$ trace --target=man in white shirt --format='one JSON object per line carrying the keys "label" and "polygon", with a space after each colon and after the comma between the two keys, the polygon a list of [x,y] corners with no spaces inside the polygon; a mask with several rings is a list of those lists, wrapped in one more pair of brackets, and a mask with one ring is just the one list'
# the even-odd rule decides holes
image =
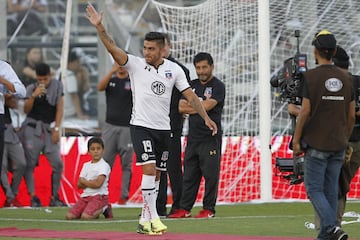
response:
{"label": "man in white shirt", "polygon": [[204,120],[205,125],[211,129],[214,135],[217,133],[217,125],[210,119],[197,96],[191,89],[183,71],[177,64],[163,58],[163,54],[165,42],[164,35],[158,32],[151,32],[146,34],[144,42],[143,51],[144,58],[136,57],[127,53],[116,46],[115,42],[108,34],[102,23],[103,13],[98,13],[92,5],[89,3],[86,9],[88,20],[96,29],[101,40],[108,51],[119,65],[126,67],[129,73],[133,98],[133,108],[131,122],[131,135],[137,159],[137,165],[141,166],[143,173],[141,185],[144,202],[137,232],[141,234],[158,235],[166,231],[167,227],[161,222],[156,210],[157,189],[159,185],[159,178],[160,170],[165,167],[168,156],[168,146],[170,134],[170,123],[169,116],[171,93],[174,86],[182,93],[193,107]]}
{"label": "man in white shirt", "polygon": [[26,90],[25,87],[18,77],[13,69],[6,61],[0,60],[0,166],[2,166],[3,151],[4,145],[4,132],[5,128],[4,115],[5,111],[4,109],[5,99],[4,95],[9,94],[13,94],[19,98],[24,98],[26,94]]}

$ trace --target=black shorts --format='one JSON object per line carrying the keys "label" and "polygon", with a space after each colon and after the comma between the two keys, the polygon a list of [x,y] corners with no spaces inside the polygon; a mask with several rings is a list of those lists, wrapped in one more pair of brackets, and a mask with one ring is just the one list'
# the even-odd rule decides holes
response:
{"label": "black shorts", "polygon": [[170,130],[156,130],[138,126],[130,126],[131,137],[132,139],[134,150],[136,154],[136,165],[139,166],[146,164],[152,163],[156,163],[156,169],[162,171],[166,171],[167,165],[168,155],[168,148],[170,136]]}

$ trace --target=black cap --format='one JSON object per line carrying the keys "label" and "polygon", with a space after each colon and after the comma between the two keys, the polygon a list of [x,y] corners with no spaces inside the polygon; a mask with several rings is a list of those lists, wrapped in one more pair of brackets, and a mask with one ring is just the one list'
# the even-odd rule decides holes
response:
{"label": "black cap", "polygon": [[337,46],[336,54],[334,55],[333,60],[334,64],[339,67],[341,68],[348,69],[349,65],[349,57],[345,50],[340,46]]}
{"label": "black cap", "polygon": [[312,42],[312,46],[313,45],[318,49],[335,49],[336,47],[336,40],[334,36],[330,31],[326,30],[322,30],[315,34],[315,36]]}

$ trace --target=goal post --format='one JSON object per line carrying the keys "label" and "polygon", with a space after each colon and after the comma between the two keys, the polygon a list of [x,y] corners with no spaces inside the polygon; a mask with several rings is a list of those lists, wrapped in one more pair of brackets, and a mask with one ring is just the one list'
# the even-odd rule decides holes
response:
{"label": "goal post", "polygon": [[259,86],[259,116],[260,120],[259,122],[260,150],[260,196],[262,201],[272,201],[272,165],[270,159],[271,159],[270,144],[271,120],[270,116],[271,104],[271,98],[269,81],[270,77],[270,35],[269,12],[269,1],[258,0],[258,48],[259,48],[258,52]]}
{"label": "goal post", "polygon": [[[270,76],[269,57],[259,52],[258,47],[260,43],[269,56],[270,47],[269,40],[269,29],[268,8],[265,3],[260,10],[257,1],[208,0],[198,5],[187,7],[179,7],[166,5],[153,0],[160,16],[163,30],[169,34],[172,44],[172,55],[187,66],[193,72],[192,76],[197,77],[192,63],[193,57],[196,53],[202,51],[208,52],[214,57],[214,75],[224,82],[226,87],[226,95],[222,121],[224,133],[221,166],[221,177],[219,185],[218,202],[240,202],[253,200],[272,201],[272,161],[269,146],[271,137],[270,132],[271,119],[270,114],[270,104],[271,100],[269,80]],[[258,25],[260,11],[263,24]],[[261,75],[258,71],[259,67],[263,69]],[[263,42],[259,41],[259,33]],[[263,121],[259,121],[261,114]]]}
{"label": "goal post", "polygon": [[[293,158],[292,152],[288,147],[292,130],[292,120],[287,111],[287,102],[279,99],[279,89],[270,87],[270,78],[278,73],[285,61],[297,53],[297,41],[294,34],[295,30],[300,30],[299,45],[300,52],[307,55],[308,68],[316,67],[311,43],[315,33],[322,29],[327,29],[334,33],[338,43],[349,53],[351,60],[350,72],[357,74],[360,70],[360,32],[358,28],[360,21],[359,13],[360,5],[354,0],[309,1],[281,0],[244,0],[240,1],[226,0],[208,0],[192,7],[180,7],[168,5],[152,0],[160,16],[163,31],[168,33],[172,42],[172,55],[192,70],[192,76],[197,77],[191,61],[196,52],[207,51],[213,56],[215,65],[214,74],[226,84],[226,97],[222,120],[224,132],[218,202],[272,201],[277,200],[306,200],[307,198],[303,183],[291,185],[286,177],[287,173],[276,168],[276,159]],[[358,173],[352,183],[348,198],[360,198],[360,179]],[[201,186],[198,201],[202,199]]]}

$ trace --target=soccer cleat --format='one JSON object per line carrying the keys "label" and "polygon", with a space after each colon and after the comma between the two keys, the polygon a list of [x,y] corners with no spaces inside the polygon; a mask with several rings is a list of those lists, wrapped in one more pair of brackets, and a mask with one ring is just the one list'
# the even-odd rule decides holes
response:
{"label": "soccer cleat", "polygon": [[162,232],[160,232],[156,233],[151,230],[151,223],[148,221],[149,222],[139,223],[137,229],[137,233],[141,234],[150,235],[162,235]]}
{"label": "soccer cleat", "polygon": [[168,215],[167,217],[170,218],[187,218],[191,217],[191,212],[189,211],[187,211],[183,209],[177,209],[176,211],[175,209],[173,213]]}
{"label": "soccer cleat", "polygon": [[195,217],[196,218],[214,218],[215,216],[215,215],[212,211],[205,209],[201,210]]}
{"label": "soccer cleat", "polygon": [[167,226],[162,223],[160,219],[161,218],[156,218],[151,221],[151,228],[152,232],[159,233],[161,233],[166,232],[167,228]]}
{"label": "soccer cleat", "polygon": [[328,239],[333,240],[347,240],[348,238],[347,232],[346,234],[340,227],[335,227],[333,231],[329,234],[330,238]]}
{"label": "soccer cleat", "polygon": [[110,204],[108,204],[107,207],[103,212],[104,217],[107,219],[112,219],[113,217],[112,209],[112,205]]}
{"label": "soccer cleat", "polygon": [[52,197],[50,201],[50,206],[53,207],[66,207],[67,205],[58,198],[56,197]]}
{"label": "soccer cleat", "polygon": [[33,196],[31,199],[31,207],[42,207],[42,205],[38,197],[37,196]]}

